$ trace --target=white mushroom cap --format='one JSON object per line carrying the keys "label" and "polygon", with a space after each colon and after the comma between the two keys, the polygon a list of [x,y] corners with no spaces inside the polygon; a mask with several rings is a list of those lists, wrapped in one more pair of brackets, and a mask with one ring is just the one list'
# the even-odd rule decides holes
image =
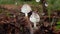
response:
{"label": "white mushroom cap", "polygon": [[48,5],[46,2],[45,4],[46,8]]}
{"label": "white mushroom cap", "polygon": [[25,14],[30,12],[32,9],[31,8],[28,4],[24,4],[21,9],[21,12],[25,13]]}
{"label": "white mushroom cap", "polygon": [[34,12],[33,12],[31,16],[30,17],[30,21],[34,23],[41,21],[40,20],[40,18],[38,14]]}
{"label": "white mushroom cap", "polygon": [[30,20],[34,25],[34,29],[37,29],[36,24],[36,23],[40,21],[40,18],[38,14],[34,12],[33,12],[31,16],[30,15]]}
{"label": "white mushroom cap", "polygon": [[40,0],[36,0],[36,2],[40,2]]}

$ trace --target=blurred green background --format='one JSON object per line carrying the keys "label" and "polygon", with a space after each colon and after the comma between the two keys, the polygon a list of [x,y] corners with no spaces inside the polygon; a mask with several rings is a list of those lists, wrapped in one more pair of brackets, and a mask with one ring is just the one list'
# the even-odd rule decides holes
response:
{"label": "blurred green background", "polygon": [[[35,5],[33,6],[37,6],[41,3],[40,2],[38,3],[34,0],[0,0],[0,4],[13,4],[14,5],[16,1],[18,4],[19,5],[21,5],[25,3]],[[60,0],[46,0],[49,6],[48,7],[49,10],[60,10]]]}

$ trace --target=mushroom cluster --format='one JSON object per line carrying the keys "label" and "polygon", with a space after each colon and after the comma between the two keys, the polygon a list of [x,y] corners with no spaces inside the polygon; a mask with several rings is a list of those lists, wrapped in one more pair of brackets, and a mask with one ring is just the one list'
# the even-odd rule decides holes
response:
{"label": "mushroom cluster", "polygon": [[[38,13],[37,13],[33,11],[31,16],[30,17],[29,21],[30,20],[34,25],[35,30],[36,28],[36,23],[40,21],[40,17],[39,17]],[[31,8],[28,4],[24,4],[21,9],[21,12],[25,14],[25,16],[29,17],[28,16],[28,13],[33,10]]]}

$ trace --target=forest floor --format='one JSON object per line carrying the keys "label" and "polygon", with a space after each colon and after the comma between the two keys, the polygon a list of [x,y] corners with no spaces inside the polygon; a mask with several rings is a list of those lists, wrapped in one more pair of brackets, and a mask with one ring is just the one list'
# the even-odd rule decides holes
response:
{"label": "forest floor", "polygon": [[[22,5],[18,5],[18,6],[10,4],[9,5],[7,4],[5,5],[0,5],[0,22],[1,24],[4,23],[2,24],[6,23],[4,24],[11,22],[8,20],[14,21],[16,19],[13,19],[13,20],[8,17],[12,15],[9,14],[12,14],[16,15],[16,16],[20,14],[20,12]],[[57,28],[58,31],[60,28],[60,25],[56,26]],[[60,20],[56,23],[60,24]],[[60,32],[60,31],[59,31],[59,32]]]}

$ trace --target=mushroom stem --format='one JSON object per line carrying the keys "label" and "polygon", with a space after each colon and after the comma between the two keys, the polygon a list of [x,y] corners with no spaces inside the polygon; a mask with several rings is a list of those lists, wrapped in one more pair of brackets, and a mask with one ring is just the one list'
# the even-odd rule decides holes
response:
{"label": "mushroom stem", "polygon": [[25,14],[26,18],[28,15],[26,12]]}
{"label": "mushroom stem", "polygon": [[36,23],[34,23],[34,30],[36,27]]}
{"label": "mushroom stem", "polygon": [[28,18],[28,14],[26,12],[25,14],[25,18],[27,21],[27,25],[29,29],[30,27],[30,34],[33,34],[33,29],[31,24]]}

